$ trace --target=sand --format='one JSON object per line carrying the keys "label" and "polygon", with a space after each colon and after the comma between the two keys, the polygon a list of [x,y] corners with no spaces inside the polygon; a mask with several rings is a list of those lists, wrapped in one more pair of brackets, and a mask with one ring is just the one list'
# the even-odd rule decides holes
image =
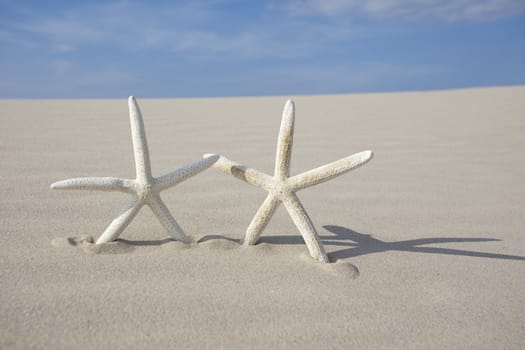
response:
{"label": "sand", "polygon": [[[525,341],[525,86],[430,92],[296,97],[296,124],[292,164],[292,175],[369,148],[376,153],[371,163],[334,180],[298,193],[322,238],[333,264],[325,265],[312,261],[298,232],[283,208],[279,208],[258,245],[244,248],[237,243],[267,193],[211,168],[162,194],[180,225],[200,242],[188,247],[170,240],[150,211],[145,207],[116,242],[95,248],[90,237],[98,237],[128,199],[124,193],[49,190],[51,182],[77,176],[108,176],[133,177],[134,171],[126,98],[115,100],[0,100],[0,235],[1,239],[0,349],[286,348],[431,349],[521,349]],[[154,176],[199,159],[205,152],[219,153],[265,172],[272,172],[281,114],[286,97],[152,100],[138,98],[145,120]]]}

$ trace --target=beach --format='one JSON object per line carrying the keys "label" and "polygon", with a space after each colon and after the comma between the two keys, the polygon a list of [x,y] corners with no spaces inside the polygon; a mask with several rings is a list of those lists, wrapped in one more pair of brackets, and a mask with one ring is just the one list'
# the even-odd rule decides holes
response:
{"label": "beach", "polygon": [[0,230],[1,244],[0,343],[1,349],[141,349],[145,348],[240,349],[290,348],[295,349],[521,349],[525,341],[525,183],[525,85],[440,91],[338,95],[173,99],[146,99],[136,96],[143,114],[154,177],[200,159],[206,153],[219,154],[269,174],[273,171],[282,109],[287,99],[294,99],[296,107],[291,173],[297,174],[364,150],[373,150],[374,158],[367,164],[340,177],[298,193],[333,263],[323,264],[312,259],[297,228],[281,205],[255,247],[239,244],[253,216],[266,197],[266,192],[212,168],[161,193],[164,201],[184,231],[198,242],[188,246],[171,240],[148,208],[143,208],[116,242],[95,248],[88,237],[98,238],[129,198],[128,193],[50,190],[52,182],[75,177],[96,176],[135,177],[135,170],[126,97],[120,99],[52,100],[0,100]]}

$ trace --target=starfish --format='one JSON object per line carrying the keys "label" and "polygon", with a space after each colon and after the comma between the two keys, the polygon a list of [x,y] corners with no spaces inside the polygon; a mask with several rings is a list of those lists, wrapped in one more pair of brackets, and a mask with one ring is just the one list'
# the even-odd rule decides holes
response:
{"label": "starfish", "polygon": [[112,177],[86,177],[69,179],[53,183],[50,189],[62,189],[66,190],[77,189],[84,190],[117,191],[128,193],[132,195],[132,199],[125,205],[120,213],[111,223],[97,240],[96,244],[106,243],[115,240],[129,224],[144,205],[148,205],[154,214],[168,233],[173,239],[188,243],[192,242],[175,220],[159,195],[161,191],[174,186],[208,168],[216,162],[219,157],[212,155],[156,178],[152,176],[148,147],[142,116],[138,105],[134,97],[130,96],[128,100],[133,148],[135,161],[136,173],[136,179],[127,179]]}
{"label": "starfish", "polygon": [[[277,145],[274,175],[271,176],[240,164],[221,156],[214,166],[220,170],[268,192],[268,195],[253,218],[246,231],[243,245],[250,245],[256,244],[260,236],[281,202],[282,203],[300,232],[310,253],[313,258],[322,262],[329,262],[328,257],[312,222],[297,195],[297,191],[319,184],[341,175],[366,163],[373,157],[373,151],[364,151],[297,175],[290,177],[290,166],[295,114],[295,107],[293,101],[288,100],[284,108]],[[210,157],[207,153],[204,157]]]}

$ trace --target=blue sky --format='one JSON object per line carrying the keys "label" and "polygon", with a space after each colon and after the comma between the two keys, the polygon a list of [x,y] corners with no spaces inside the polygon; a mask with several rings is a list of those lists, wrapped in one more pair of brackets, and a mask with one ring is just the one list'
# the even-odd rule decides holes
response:
{"label": "blue sky", "polygon": [[0,98],[121,98],[132,94],[141,97],[196,97],[317,94],[444,89],[452,88],[525,84],[525,0],[294,0],[244,1],[236,0],[179,1],[44,1],[0,0]]}

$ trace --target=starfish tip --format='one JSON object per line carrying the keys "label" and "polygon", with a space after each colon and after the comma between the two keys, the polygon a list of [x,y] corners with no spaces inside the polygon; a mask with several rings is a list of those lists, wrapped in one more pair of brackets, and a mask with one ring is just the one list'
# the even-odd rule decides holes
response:
{"label": "starfish tip", "polygon": [[295,118],[295,106],[293,101],[288,99],[283,110],[282,116],[281,127],[289,128],[293,128],[293,126]]}
{"label": "starfish tip", "polygon": [[217,161],[220,157],[220,155],[215,154],[211,153],[207,153],[203,155],[203,158],[211,161]]}
{"label": "starfish tip", "polygon": [[61,189],[65,188],[64,183],[65,185],[65,181],[59,181],[52,183],[50,186],[51,189],[54,190]]}
{"label": "starfish tip", "polygon": [[138,108],[138,105],[135,97],[133,96],[129,96],[128,100],[128,104],[130,108]]}
{"label": "starfish tip", "polygon": [[286,101],[284,109],[286,115],[287,114],[293,114],[293,112],[295,108],[295,104],[293,100],[290,99]]}
{"label": "starfish tip", "polygon": [[208,158],[216,156],[216,157],[220,157],[219,155],[212,153],[205,153],[203,156],[203,158]]}

